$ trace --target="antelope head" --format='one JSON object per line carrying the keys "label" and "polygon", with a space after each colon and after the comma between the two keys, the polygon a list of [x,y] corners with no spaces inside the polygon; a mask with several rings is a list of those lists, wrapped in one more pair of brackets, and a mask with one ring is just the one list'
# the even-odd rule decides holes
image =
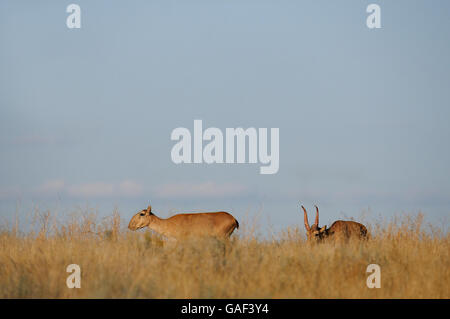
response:
{"label": "antelope head", "polygon": [[144,209],[138,213],[133,216],[129,223],[128,228],[131,230],[135,230],[143,228],[149,225],[154,215],[151,211],[151,206],[149,205],[147,209]]}
{"label": "antelope head", "polygon": [[314,224],[310,227],[308,220],[307,212],[303,205],[301,206],[304,212],[304,222],[308,241],[318,241],[324,238],[327,234],[326,224],[324,227],[320,228],[319,225],[319,211],[317,206],[315,206],[316,210],[316,215]]}

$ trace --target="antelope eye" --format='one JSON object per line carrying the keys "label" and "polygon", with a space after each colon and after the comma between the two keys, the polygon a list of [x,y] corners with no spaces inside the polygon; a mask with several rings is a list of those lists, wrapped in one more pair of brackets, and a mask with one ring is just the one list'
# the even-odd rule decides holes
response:
{"label": "antelope eye", "polygon": [[140,213],[140,216],[144,216],[146,214],[144,213]]}

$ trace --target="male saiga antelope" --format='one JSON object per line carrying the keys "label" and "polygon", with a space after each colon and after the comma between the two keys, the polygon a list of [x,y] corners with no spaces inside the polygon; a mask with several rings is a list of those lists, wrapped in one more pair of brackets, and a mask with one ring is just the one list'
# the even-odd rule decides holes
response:
{"label": "male saiga antelope", "polygon": [[228,238],[236,228],[239,228],[239,223],[232,215],[226,212],[189,213],[185,214],[178,214],[166,219],[160,218],[153,214],[150,205],[148,208],[141,211],[132,217],[127,228],[131,230],[136,230],[144,227],[148,227],[158,233],[170,239],[176,239],[191,237],[214,237],[224,239]]}
{"label": "male saiga antelope", "polygon": [[352,238],[357,239],[361,239],[368,238],[368,234],[367,230],[365,226],[359,223],[352,221],[344,221],[340,220],[336,221],[327,229],[326,225],[320,229],[319,224],[319,210],[317,206],[315,206],[316,210],[316,215],[314,224],[310,227],[308,220],[307,212],[305,208],[301,206],[304,212],[304,222],[307,233],[308,242],[314,240],[319,241],[324,239],[347,240]]}

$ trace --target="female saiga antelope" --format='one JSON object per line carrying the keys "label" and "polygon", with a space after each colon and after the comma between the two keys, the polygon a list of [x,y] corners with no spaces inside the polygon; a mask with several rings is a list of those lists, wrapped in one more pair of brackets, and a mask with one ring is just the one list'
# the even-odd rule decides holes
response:
{"label": "female saiga antelope", "polygon": [[189,237],[210,237],[227,238],[231,235],[235,228],[239,228],[239,223],[232,215],[226,212],[190,213],[192,214],[178,214],[166,219],[160,218],[153,214],[150,205],[148,208],[141,211],[132,217],[127,228],[131,230],[136,230],[144,227],[148,227],[158,233],[171,239],[177,239]]}
{"label": "female saiga antelope", "polygon": [[351,238],[362,239],[368,237],[368,233],[366,227],[359,223],[352,221],[345,221],[339,220],[334,222],[331,227],[327,229],[326,225],[320,229],[319,224],[319,211],[317,206],[315,206],[316,212],[315,222],[310,228],[309,224],[306,209],[302,206],[301,206],[304,212],[304,222],[307,233],[307,237],[309,241],[316,240],[322,240],[327,238],[339,240],[347,240]]}

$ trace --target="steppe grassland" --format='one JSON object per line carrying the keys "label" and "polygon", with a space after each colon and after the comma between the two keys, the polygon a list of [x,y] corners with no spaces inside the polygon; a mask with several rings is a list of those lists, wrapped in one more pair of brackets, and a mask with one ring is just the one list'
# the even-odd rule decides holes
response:
{"label": "steppe grassland", "polygon": [[[214,240],[201,240],[172,244],[168,244],[149,230],[133,232],[126,228],[128,220],[122,220],[117,212],[102,220],[92,213],[79,213],[63,219],[48,212],[35,211],[32,230],[20,232],[21,225],[4,223],[0,230],[0,298],[450,298],[449,288],[450,284],[450,237],[445,227],[424,225],[422,215],[407,216],[367,226],[372,238],[366,242],[354,242],[344,245],[329,243],[311,245],[306,242],[300,219],[298,225],[275,234],[269,239],[255,235],[259,231],[251,227],[252,221],[240,221],[241,228],[233,234],[229,244]],[[367,277],[366,268],[372,262],[381,266],[381,289],[369,289],[366,284]],[[67,274],[66,267],[70,264],[78,264],[81,268],[81,289],[69,289],[66,284]]]}

